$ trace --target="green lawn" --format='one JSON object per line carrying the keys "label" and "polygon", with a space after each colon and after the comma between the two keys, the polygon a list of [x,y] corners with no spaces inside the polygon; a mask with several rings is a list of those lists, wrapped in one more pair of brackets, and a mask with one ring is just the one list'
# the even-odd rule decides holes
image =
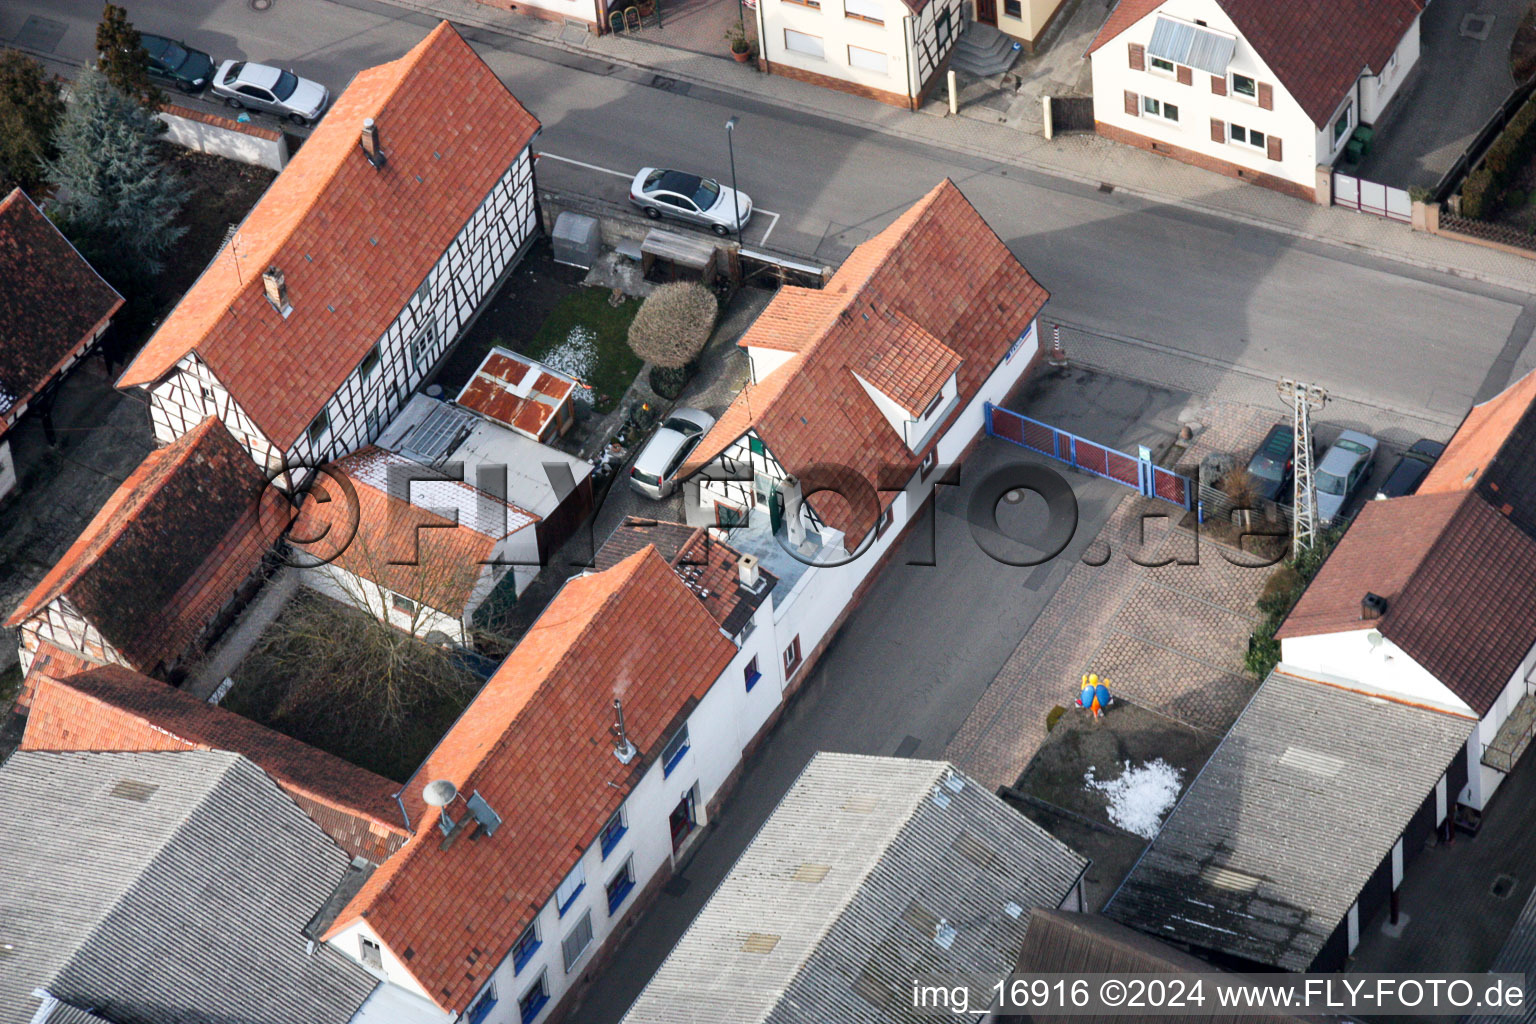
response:
{"label": "green lawn", "polygon": [[617,308],[609,304],[607,291],[599,288],[584,288],[560,300],[550,312],[524,354],[575,376],[592,386],[593,405],[599,413],[611,411],[622,397],[642,367],[642,362],[629,347],[627,337],[629,325],[639,307],[639,300],[627,299]]}

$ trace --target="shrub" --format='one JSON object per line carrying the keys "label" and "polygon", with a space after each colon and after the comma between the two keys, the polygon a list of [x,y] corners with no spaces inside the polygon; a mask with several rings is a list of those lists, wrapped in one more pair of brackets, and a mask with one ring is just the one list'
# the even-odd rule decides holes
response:
{"label": "shrub", "polygon": [[1490,200],[1494,185],[1493,173],[1485,166],[1469,175],[1462,187],[1460,212],[1463,217],[1475,220],[1482,219],[1490,212]]}
{"label": "shrub", "polygon": [[657,395],[670,401],[678,398],[692,374],[690,367],[681,368],[653,366],[649,375],[650,386]]}
{"label": "shrub", "polygon": [[718,313],[718,304],[713,294],[702,285],[694,282],[676,282],[660,286],[645,299],[630,325],[628,338],[630,346],[637,355],[656,366],[681,369],[698,356],[709,339]]}
{"label": "shrub", "polygon": [[1066,714],[1067,709],[1063,706],[1057,705],[1052,708],[1048,713],[1045,720],[1046,728],[1048,732],[1052,731],[1058,723],[1061,718]]}
{"label": "shrub", "polygon": [[1293,566],[1286,564],[1277,569],[1266,582],[1256,602],[1258,609],[1267,615],[1284,614],[1299,596],[1305,582]]}

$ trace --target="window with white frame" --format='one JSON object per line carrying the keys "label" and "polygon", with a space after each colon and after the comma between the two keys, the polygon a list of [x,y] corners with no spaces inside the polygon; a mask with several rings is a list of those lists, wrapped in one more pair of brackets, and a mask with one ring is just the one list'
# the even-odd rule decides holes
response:
{"label": "window with white frame", "polygon": [[378,345],[374,345],[360,365],[360,376],[363,381],[369,381],[377,370],[381,361],[380,351]]}
{"label": "window with white frame", "polygon": [[824,59],[824,48],[822,38],[786,28],[784,32],[785,47],[787,51],[803,55]]}
{"label": "window with white frame", "polygon": [[1249,146],[1261,150],[1265,149],[1266,143],[1265,133],[1236,124],[1229,124],[1229,140],[1236,144]]}
{"label": "window with white frame", "polygon": [[580,892],[584,889],[585,881],[583,865],[579,861],[557,889],[556,898],[557,908],[561,916],[565,913]]}
{"label": "window with white frame", "polygon": [[885,8],[878,0],[844,0],[845,17],[868,21],[879,24],[883,24],[885,19]]}
{"label": "window with white frame", "polygon": [[383,968],[381,945],[367,936],[359,935],[360,959],[367,966],[379,970]]}
{"label": "window with white frame", "polygon": [[1143,110],[1147,115],[1175,123],[1179,122],[1179,109],[1177,105],[1148,96],[1143,96]]}
{"label": "window with white frame", "polygon": [[584,913],[570,933],[568,933],[562,942],[563,963],[567,974],[571,971],[592,943],[593,933],[590,910]]}
{"label": "window with white frame", "polygon": [[1257,100],[1257,83],[1254,78],[1233,72],[1231,76],[1231,91],[1233,95]]}
{"label": "window with white frame", "polygon": [[851,67],[884,74],[888,72],[888,59],[885,53],[852,45],[848,45],[847,49],[848,53],[848,62]]}
{"label": "window with white frame", "polygon": [[391,602],[393,609],[407,615],[414,615],[417,611],[418,606],[414,601],[404,596],[397,593],[391,593]]}
{"label": "window with white frame", "polygon": [[1172,61],[1153,56],[1155,57],[1149,57],[1147,62],[1150,69],[1154,71],[1159,72],[1171,77],[1176,74],[1176,66]]}
{"label": "window with white frame", "polygon": [[413,369],[424,370],[430,361],[432,351],[437,339],[436,321],[429,321],[416,334],[410,342],[410,351]]}
{"label": "window with white frame", "polygon": [[1351,100],[1345,107],[1338,118],[1334,123],[1332,131],[1332,144],[1336,149],[1342,140],[1348,133],[1352,125],[1353,105]]}

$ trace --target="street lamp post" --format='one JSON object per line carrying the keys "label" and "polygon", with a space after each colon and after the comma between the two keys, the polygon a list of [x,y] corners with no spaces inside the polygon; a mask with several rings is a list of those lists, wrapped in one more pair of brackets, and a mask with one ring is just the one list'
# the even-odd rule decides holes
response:
{"label": "street lamp post", "polygon": [[739,247],[743,245],[739,193],[736,176],[733,140],[734,128],[739,124],[739,117],[733,116],[728,119],[725,126],[727,135],[733,195],[733,203],[736,233]]}

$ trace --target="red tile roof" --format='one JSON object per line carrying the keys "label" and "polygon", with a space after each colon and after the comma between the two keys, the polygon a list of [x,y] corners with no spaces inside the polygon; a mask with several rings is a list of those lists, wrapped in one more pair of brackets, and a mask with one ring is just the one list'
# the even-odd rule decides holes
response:
{"label": "red tile roof", "polygon": [[1536,400],[1536,371],[1531,371],[1507,387],[1498,395],[1473,407],[1459,426],[1443,453],[1421,483],[1417,493],[1460,492],[1473,487],[1498,454],[1510,433]]}
{"label": "red tile roof", "polygon": [[1119,0],[1095,37],[1087,52],[1092,53],[1148,15],[1159,9],[1166,0]]}
{"label": "red tile roof", "polygon": [[610,568],[648,545],[653,546],[704,605],[728,635],[736,636],[779,581],[775,575],[759,568],[759,585],[750,592],[741,586],[739,572],[741,554],[703,528],[630,516],[625,519],[596,553],[594,564],[599,571]]}
{"label": "red tile roof", "polygon": [[[150,385],[169,372],[186,353],[195,350],[274,444],[289,448],[382,335],[493,187],[528,145],[539,125],[447,22],[443,22],[401,59],[360,72],[242,224],[232,244],[221,251],[122,376],[118,386]],[[264,298],[261,273],[271,265],[284,271],[293,309],[285,319]],[[375,119],[387,164],[375,170],[357,141],[365,118]]]}
{"label": "red tile roof", "polygon": [[[1529,481],[1536,477],[1536,446],[1529,441],[1536,413],[1536,374],[1531,374],[1469,413],[1421,490],[1413,496],[1369,503],[1333,552],[1277,634],[1284,639],[1374,626],[1480,715],[1485,715],[1536,641],[1536,533],[1530,521]],[[1369,590],[1389,599],[1385,614],[1374,623],[1359,620],[1359,602]]]}
{"label": "red tile roof", "polygon": [[30,400],[74,356],[93,339],[124,302],[18,187],[0,202],[0,435],[7,431],[6,411]]}
{"label": "red tile roof", "polygon": [[893,478],[908,480],[927,451],[913,453],[853,376],[889,360],[885,379],[910,399],[957,359],[960,405],[969,403],[1049,297],[948,178],[878,235],[857,247],[829,282],[820,304],[788,289],[790,310],[780,310],[782,291],[738,344],[797,352],[790,361],[741,393],[684,465],[685,474],[698,471],[751,428],[788,472],[802,477],[807,493],[830,478],[849,473],[869,507],[856,509],[825,493],[809,500],[827,524],[843,531],[851,550],[873,528],[878,514],[868,496],[877,493],[882,506],[894,499],[887,487]]}
{"label": "red tile roof", "polygon": [[[1425,5],[1423,0],[1217,0],[1249,46],[1255,51],[1319,128],[1328,122],[1363,70],[1380,73]],[[1141,0],[1122,0],[1088,50],[1092,52],[1163,4]]]}
{"label": "red tile roof", "polygon": [[1379,623],[1361,618],[1361,601],[1368,592],[1395,601],[1466,497],[1464,492],[1427,495],[1422,493],[1393,500],[1366,502],[1359,515],[1277,632],[1279,639],[1376,628]]}
{"label": "red tile roof", "polygon": [[[437,472],[400,455],[370,445],[329,465],[331,470],[348,480],[357,502],[328,493],[332,478],[325,475],[308,495],[290,539],[305,555],[336,566],[441,612],[461,616],[500,539],[539,521],[538,516],[459,481],[446,478],[425,479]],[[409,479],[411,503],[391,493],[391,485],[403,489]],[[457,509],[457,522],[438,514],[427,509]],[[296,542],[292,538],[317,538],[311,542]]]}
{"label": "red tile roof", "polygon": [[538,440],[544,439],[560,406],[568,401],[577,384],[573,380],[552,371],[535,361],[501,348],[492,348],[456,399],[457,404],[510,427]]}
{"label": "red tile roof", "polygon": [[337,843],[353,855],[379,862],[399,848],[408,836],[394,793],[400,788],[389,780],[162,683],[116,665],[78,671],[56,670],[44,677],[37,688],[21,745],[26,750],[123,751],[222,750],[241,753],[267,772]]}
{"label": "red tile roof", "polygon": [[[462,1012],[655,757],[693,702],[703,697],[736,653],[705,609],[652,547],[647,547],[612,568],[569,581],[408,784],[405,800],[419,834],[373,875],[337,918],[327,938],[362,918],[378,933],[440,1006]],[[437,809],[422,804],[422,787],[435,779],[450,779],[465,797],[477,791],[505,820],[497,834],[440,848]],[[623,698],[629,736],[642,755],[626,766],[614,756],[610,728],[614,696]]]}
{"label": "red tile roof", "polygon": [[133,667],[148,674],[180,657],[237,590],[257,570],[270,547],[278,517],[261,515],[262,502],[283,501],[269,492],[266,479],[218,419],[211,416],[172,444],[150,453],[105,504],[66,553],[6,621],[16,627],[61,596],[67,599]]}

